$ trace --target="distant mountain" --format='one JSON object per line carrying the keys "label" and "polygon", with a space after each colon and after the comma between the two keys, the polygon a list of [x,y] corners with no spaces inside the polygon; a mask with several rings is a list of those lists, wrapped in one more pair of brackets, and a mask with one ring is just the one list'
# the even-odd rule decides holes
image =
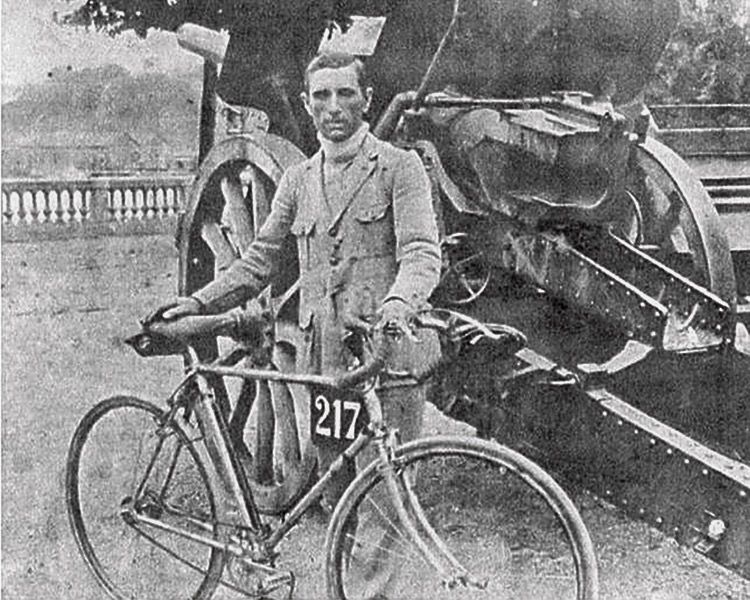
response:
{"label": "distant mountain", "polygon": [[[199,115],[202,77],[200,69],[181,75],[154,73],[132,75],[124,68],[112,65],[98,68],[78,70],[58,69],[50,73],[47,81],[41,84],[30,84],[14,90],[6,102],[5,91],[2,106],[2,137],[4,173],[8,174],[7,156],[12,149],[34,149],[37,156],[45,147],[59,151],[67,148],[80,150],[87,147],[92,153],[97,148],[121,147],[125,144],[145,151],[160,148],[174,156],[195,156],[197,152]],[[31,172],[44,171],[44,167],[32,165]],[[126,168],[127,165],[111,164],[110,169]]]}

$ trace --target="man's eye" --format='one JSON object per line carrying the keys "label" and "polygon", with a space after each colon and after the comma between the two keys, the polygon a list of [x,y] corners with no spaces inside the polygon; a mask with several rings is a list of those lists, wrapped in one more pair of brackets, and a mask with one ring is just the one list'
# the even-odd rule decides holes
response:
{"label": "man's eye", "polygon": [[323,91],[317,91],[312,93],[312,97],[316,100],[324,100],[329,97],[330,93]]}
{"label": "man's eye", "polygon": [[346,98],[350,98],[355,96],[356,94],[356,90],[350,89],[343,89],[339,91],[339,96]]}

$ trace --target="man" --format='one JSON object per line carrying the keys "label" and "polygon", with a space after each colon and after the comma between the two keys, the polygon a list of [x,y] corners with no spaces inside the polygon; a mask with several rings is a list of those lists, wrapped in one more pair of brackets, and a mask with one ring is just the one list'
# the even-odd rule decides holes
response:
{"label": "man", "polygon": [[[160,313],[166,321],[193,314],[222,312],[249,299],[266,286],[279,264],[283,242],[290,230],[297,240],[300,275],[299,325],[306,333],[306,362],[312,371],[328,374],[346,369],[350,358],[341,338],[348,327],[388,323],[407,330],[411,314],[425,304],[438,282],[441,262],[438,235],[427,175],[416,153],[398,149],[373,137],[363,119],[372,99],[372,89],[365,86],[363,64],[351,55],[334,53],[318,55],[306,68],[302,101],[316,128],[321,149],[309,159],[286,170],[272,203],[271,213],[246,253],[210,284]],[[425,395],[423,386],[386,380],[380,393],[386,421],[399,429],[403,441],[415,438],[420,433]],[[388,365],[394,370],[419,370],[419,364],[438,351],[436,338],[423,331],[419,340],[402,339]],[[353,465],[326,497],[332,506],[353,475]],[[324,472],[337,453],[319,448],[319,464]]]}

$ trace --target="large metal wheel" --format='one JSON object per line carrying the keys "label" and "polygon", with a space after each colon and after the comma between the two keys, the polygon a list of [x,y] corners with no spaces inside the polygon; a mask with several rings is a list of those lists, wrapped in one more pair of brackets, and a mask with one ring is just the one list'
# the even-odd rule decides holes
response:
{"label": "large metal wheel", "polygon": [[[180,295],[188,295],[208,283],[246,250],[269,213],[272,196],[284,170],[305,158],[301,151],[285,139],[269,134],[233,136],[214,146],[200,166],[180,228],[178,239],[180,254]],[[303,386],[231,381],[216,381],[219,404],[229,423],[230,434],[244,466],[259,509],[265,513],[278,514],[289,508],[313,479],[315,468],[315,452],[309,436],[309,394]],[[303,336],[297,325],[293,294],[297,277],[295,246],[292,239],[285,250],[283,276],[272,284],[271,293],[276,320],[275,341],[269,368],[287,371],[297,370]],[[208,342],[199,351],[203,359],[211,359],[219,352],[225,352],[234,341],[221,339]]]}
{"label": "large metal wheel", "polygon": [[714,293],[732,305],[736,299],[736,284],[729,246],[715,207],[699,179],[676,153],[656,140],[649,138],[637,148],[632,161],[630,175],[626,187],[626,203],[632,207],[631,217],[623,231],[630,240],[679,273]]}

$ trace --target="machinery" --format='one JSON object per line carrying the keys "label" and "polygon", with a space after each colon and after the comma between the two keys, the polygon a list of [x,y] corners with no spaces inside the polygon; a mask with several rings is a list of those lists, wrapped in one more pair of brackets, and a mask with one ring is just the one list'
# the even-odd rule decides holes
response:
{"label": "machinery", "polygon": [[[655,135],[651,116],[636,100],[677,20],[677,2],[568,0],[501,2],[493,0],[404,0],[390,3],[342,2],[351,13],[387,18],[364,30],[379,40],[364,51],[377,93],[371,122],[376,135],[419,152],[430,176],[443,239],[446,271],[435,301],[522,329],[530,346],[503,362],[477,347],[451,361],[457,375],[472,367],[477,374],[468,385],[446,368],[436,380],[433,402],[447,414],[475,425],[481,435],[495,436],[618,507],[750,579],[750,126],[748,107],[737,108],[739,126],[687,130],[674,125]],[[313,142],[295,117],[294,90],[284,84],[315,47],[284,46],[284,40],[321,38],[290,35],[286,29],[278,38],[281,72],[270,74],[271,92],[262,95],[262,77],[247,84],[230,69],[239,48],[231,38],[218,85],[214,63],[206,61],[201,165],[179,231],[181,293],[186,294],[211,280],[252,238],[270,209],[270,198],[284,168],[303,158]],[[305,391],[290,388],[226,390],[237,440],[250,421],[265,433],[253,450],[256,483],[266,489],[269,509],[291,493],[312,470],[312,451],[301,424]],[[291,269],[271,288],[268,300],[283,320],[276,334],[276,363],[279,369],[293,369],[300,334],[294,325],[295,273]],[[228,105],[230,134],[216,143],[214,139],[217,84],[234,102],[254,104],[266,113]],[[357,28],[332,41],[344,47]],[[281,457],[273,446],[295,447]],[[208,58],[222,53],[203,50]]]}

